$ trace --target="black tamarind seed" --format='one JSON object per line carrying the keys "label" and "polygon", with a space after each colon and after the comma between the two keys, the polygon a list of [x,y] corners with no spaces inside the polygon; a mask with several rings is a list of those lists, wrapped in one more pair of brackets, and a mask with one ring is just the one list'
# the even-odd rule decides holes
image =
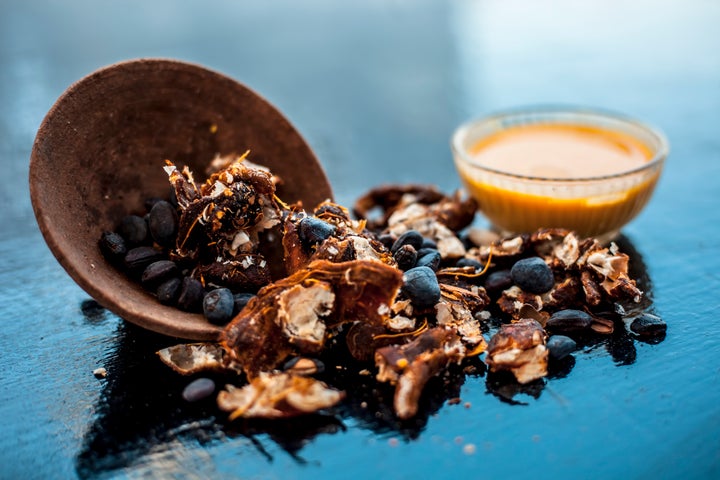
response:
{"label": "black tamarind seed", "polygon": [[140,275],[150,264],[165,258],[165,255],[160,251],[148,246],[140,246],[129,250],[124,258],[124,264],[131,275]]}
{"label": "black tamarind seed", "polygon": [[202,310],[205,292],[201,282],[194,278],[190,277],[183,278],[177,303],[179,308],[191,312],[198,312]]}
{"label": "black tamarind seed", "polygon": [[111,263],[116,263],[122,261],[127,253],[127,247],[125,241],[122,236],[114,232],[106,231],[101,234],[99,242],[99,248],[106,259]]}
{"label": "black tamarind seed", "polygon": [[232,292],[227,288],[217,288],[205,294],[203,301],[203,312],[207,320],[214,324],[223,325],[229,322],[233,318],[234,300]]}
{"label": "black tamarind seed", "polygon": [[181,291],[182,279],[175,277],[177,278],[171,278],[159,285],[156,291],[156,295],[159,302],[165,305],[176,305]]}
{"label": "black tamarind seed", "polygon": [[190,402],[195,402],[208,397],[215,391],[216,386],[214,380],[207,378],[197,378],[191,382],[183,389],[182,396],[185,401]]}
{"label": "black tamarind seed", "polygon": [[425,250],[427,252],[420,256],[420,252],[418,252],[418,258],[416,263],[416,267],[425,266],[436,272],[440,265],[442,259],[439,251],[430,249],[421,249],[421,251]]}
{"label": "black tamarind seed", "polygon": [[122,219],[118,228],[118,233],[126,240],[127,244],[134,246],[141,245],[147,242],[146,241],[148,236],[148,225],[144,218],[136,215],[128,215]]}
{"label": "black tamarind seed", "polygon": [[144,287],[151,290],[155,290],[160,285],[169,279],[178,275],[179,271],[175,262],[168,260],[161,260],[154,262],[146,267],[141,277],[141,282]]}
{"label": "black tamarind seed", "polygon": [[298,234],[301,241],[306,248],[309,248],[322,242],[334,234],[336,230],[336,227],[329,223],[314,217],[305,217],[299,222]]}
{"label": "black tamarind seed", "polygon": [[554,312],[546,322],[546,329],[553,332],[565,333],[580,332],[589,330],[593,320],[589,314],[580,310],[567,309]]}
{"label": "black tamarind seed", "polygon": [[422,246],[424,239],[420,233],[416,230],[408,230],[401,235],[393,244],[391,248],[391,251],[393,254],[400,248],[404,245],[411,245],[417,252]]}
{"label": "black tamarind seed", "polygon": [[541,257],[529,257],[516,262],[511,269],[511,274],[513,282],[524,291],[529,293],[540,294],[547,292],[554,286],[554,276],[551,269]]}
{"label": "black tamarind seed", "polygon": [[569,337],[562,335],[552,335],[548,340],[546,345],[549,351],[549,356],[555,360],[560,360],[576,350],[577,348],[577,343]]}
{"label": "black tamarind seed", "polygon": [[667,326],[664,320],[657,316],[649,313],[643,313],[633,319],[632,323],[630,325],[630,330],[634,333],[640,336],[654,336],[661,335],[666,333]]}
{"label": "black tamarind seed", "polygon": [[168,201],[160,200],[153,205],[148,215],[148,221],[150,233],[154,241],[158,244],[162,246],[168,247],[174,244],[178,228],[178,218],[176,210]]}
{"label": "black tamarind seed", "polygon": [[510,270],[499,270],[492,273],[487,276],[484,286],[487,292],[491,295],[495,295],[509,288],[513,285],[513,281]]}
{"label": "black tamarind seed", "polygon": [[397,263],[399,268],[404,271],[408,270],[414,267],[417,260],[417,252],[412,245],[406,244],[396,250],[393,256]]}
{"label": "black tamarind seed", "polygon": [[438,281],[434,271],[425,265],[407,270],[403,276],[403,283],[401,290],[411,302],[413,306],[420,308],[428,308],[434,306],[440,299],[441,293]]}

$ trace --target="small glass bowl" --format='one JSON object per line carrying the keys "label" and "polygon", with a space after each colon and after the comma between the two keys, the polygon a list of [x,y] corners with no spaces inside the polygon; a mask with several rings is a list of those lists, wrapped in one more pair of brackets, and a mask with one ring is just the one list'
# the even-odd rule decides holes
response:
{"label": "small glass bowl", "polygon": [[[632,119],[599,111],[575,109],[534,109],[530,110],[506,112],[462,124],[453,134],[451,144],[456,168],[466,189],[479,203],[479,208],[497,230],[504,234],[529,232],[542,228],[560,227],[576,231],[580,235],[598,237],[604,241],[610,240],[645,207],[659,178],[669,149],[667,140],[661,132]],[[641,166],[610,175],[573,178],[559,178],[528,176],[499,171],[479,164],[471,152],[474,146],[489,136],[512,128],[526,125],[558,125],[586,127],[628,135],[642,143],[650,152],[650,159]]]}

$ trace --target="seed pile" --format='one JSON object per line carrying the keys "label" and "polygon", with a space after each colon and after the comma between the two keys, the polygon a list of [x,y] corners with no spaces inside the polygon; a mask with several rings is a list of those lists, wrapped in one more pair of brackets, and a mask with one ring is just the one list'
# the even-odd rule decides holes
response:
{"label": "seed pile", "polygon": [[223,326],[243,308],[258,289],[270,282],[270,267],[259,250],[259,235],[280,223],[280,209],[274,197],[274,179],[269,172],[239,158],[240,162],[230,158],[218,160],[224,167],[203,183],[197,184],[188,168],[180,171],[169,161],[165,168],[175,194],[170,201],[151,199],[146,202],[147,212],[143,215],[129,215],[121,220],[116,231],[104,231],[99,242],[100,249],[108,260],[138,281],[162,303],[190,312],[202,312],[210,322]]}
{"label": "seed pile", "polygon": [[[483,353],[490,372],[509,371],[518,383],[527,384],[548,375],[548,363],[570,355],[586,335],[609,335],[617,328],[625,328],[639,336],[663,335],[666,324],[657,316],[628,314],[625,307],[638,304],[644,296],[628,273],[629,257],[612,244],[608,247],[561,229],[547,229],[506,239],[470,227],[478,208],[472,200],[446,195],[427,185],[385,186],[371,190],[355,203],[352,217],[348,209],[327,200],[309,212],[300,205],[287,206],[274,196],[275,177],[241,158],[221,161],[221,168],[200,185],[185,168],[182,172],[168,162],[166,169],[176,197],[173,201],[152,200],[145,216],[131,215],[121,220],[116,231],[101,234],[100,247],[108,259],[156,295],[159,301],[189,311],[202,311],[208,321],[225,326],[219,344],[183,344],[158,352],[161,360],[183,375],[218,369],[244,374],[248,383],[240,387],[229,386],[218,394],[218,406],[232,417],[281,418],[309,413],[338,404],[345,394],[315,378],[328,362],[337,362],[328,368],[347,368],[348,354],[361,370],[373,372],[377,381],[394,385],[393,410],[400,420],[415,417],[423,390],[430,379]],[[282,239],[283,275],[271,282],[270,265],[262,253],[262,234],[270,231]],[[330,351],[348,353],[328,357]]]}

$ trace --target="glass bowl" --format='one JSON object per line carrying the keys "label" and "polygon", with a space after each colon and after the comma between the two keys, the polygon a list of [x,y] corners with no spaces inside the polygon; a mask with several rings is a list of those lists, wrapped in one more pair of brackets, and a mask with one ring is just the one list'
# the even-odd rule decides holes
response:
{"label": "glass bowl", "polygon": [[[505,112],[465,123],[454,132],[451,143],[455,166],[466,189],[479,203],[479,208],[497,230],[504,234],[514,234],[555,227],[572,229],[582,236],[594,236],[606,241],[611,239],[644,208],[651,196],[659,178],[668,152],[668,142],[661,132],[635,120],[616,114],[593,110],[544,108],[530,110]],[[504,164],[490,166],[478,157],[478,146],[500,134],[505,135],[526,127],[570,128],[582,130],[603,140],[603,136],[629,139],[641,146],[645,157],[644,161],[604,174],[542,175],[513,172],[514,167],[504,168]],[[574,158],[563,158],[563,162],[574,163]],[[537,155],[548,155],[539,150]]]}

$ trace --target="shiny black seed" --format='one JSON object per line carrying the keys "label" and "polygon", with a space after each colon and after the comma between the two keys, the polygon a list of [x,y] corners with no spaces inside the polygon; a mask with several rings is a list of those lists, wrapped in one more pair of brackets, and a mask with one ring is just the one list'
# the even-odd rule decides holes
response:
{"label": "shiny black seed", "polygon": [[215,391],[215,385],[214,381],[208,378],[199,378],[187,384],[182,393],[183,399],[188,402],[195,402],[208,397]]}
{"label": "shiny black seed", "polygon": [[378,240],[389,250],[391,249],[393,244],[397,240],[396,237],[390,234],[383,234],[378,237]]}
{"label": "shiny black seed", "polygon": [[558,311],[552,314],[546,323],[546,329],[553,332],[562,333],[582,332],[583,331],[589,330],[593,320],[590,315],[583,311],[571,309],[567,309]]}
{"label": "shiny black seed", "polygon": [[257,295],[250,293],[239,293],[233,295],[234,308],[233,309],[233,316],[237,315],[249,302],[253,298]]}
{"label": "shiny black seed", "polygon": [[148,226],[144,218],[134,215],[128,215],[122,219],[118,228],[118,233],[126,240],[127,244],[131,246],[145,244],[148,236]]}
{"label": "shiny black seed", "polygon": [[178,224],[178,218],[176,209],[167,201],[161,200],[154,204],[148,215],[148,221],[150,233],[154,241],[158,244],[162,246],[168,247],[173,245],[177,234]]}
{"label": "shiny black seed", "polygon": [[436,242],[431,239],[424,237],[421,246],[421,248],[428,248],[437,250],[438,246],[437,246]]}
{"label": "shiny black seed", "polygon": [[314,217],[305,217],[300,222],[298,232],[300,240],[306,248],[316,245],[327,239],[335,233],[336,227],[329,223]]}
{"label": "shiny black seed", "polygon": [[513,285],[513,282],[510,270],[498,270],[488,275],[485,281],[484,287],[490,295],[495,295],[509,288]]}
{"label": "shiny black seed", "polygon": [[417,253],[415,249],[412,245],[406,244],[396,250],[393,256],[397,263],[399,268],[404,271],[408,270],[414,267],[417,259]]}
{"label": "shiny black seed", "polygon": [[456,267],[473,267],[476,271],[480,271],[485,267],[478,261],[473,259],[465,258],[460,258],[456,263]]}
{"label": "shiny black seed", "polygon": [[182,284],[182,280],[179,278],[172,278],[162,283],[157,289],[156,294],[159,302],[165,305],[174,305],[176,304],[180,294]]}
{"label": "shiny black seed", "polygon": [[99,241],[99,247],[102,253],[109,262],[116,263],[122,260],[127,253],[127,248],[124,240],[118,233],[106,231],[103,232]]}
{"label": "shiny black seed", "polygon": [[404,245],[411,245],[416,251],[421,248],[424,239],[420,233],[416,230],[408,230],[399,237],[392,245],[391,250],[393,254],[400,248]]}
{"label": "shiny black seed", "polygon": [[179,308],[192,312],[198,312],[202,310],[203,306],[203,300],[205,292],[201,282],[194,278],[190,277],[185,277],[182,281],[180,292],[177,303]]}
{"label": "shiny black seed", "polygon": [[[418,258],[416,264],[417,268],[418,267],[424,266],[429,268],[434,271],[438,269],[442,260],[439,251],[430,249],[421,249],[418,253]],[[423,251],[427,252],[420,256],[420,253]]]}
{"label": "shiny black seed", "polygon": [[434,271],[430,268],[425,266],[419,266],[411,269],[405,272],[401,289],[404,294],[411,302],[413,306],[420,308],[428,308],[433,306],[439,301],[441,293],[438,281]]}
{"label": "shiny black seed", "polygon": [[215,324],[223,325],[229,322],[233,318],[234,300],[232,292],[226,288],[218,288],[209,292],[204,296],[203,303],[203,312],[208,321]]}
{"label": "shiny black seed", "polygon": [[577,345],[575,341],[568,337],[563,335],[552,335],[547,342],[547,348],[548,348],[550,357],[556,360],[560,360],[576,350],[577,349]]}
{"label": "shiny black seed", "polygon": [[518,260],[511,269],[512,281],[524,291],[529,293],[540,294],[549,291],[554,285],[554,276],[549,266],[539,257],[532,257]]}
{"label": "shiny black seed", "polygon": [[160,260],[151,264],[144,270],[141,278],[141,282],[144,287],[151,290],[155,290],[160,285],[169,279],[178,275],[179,271],[175,262],[168,260]]}
{"label": "shiny black seed", "polygon": [[643,313],[635,318],[630,325],[630,330],[634,333],[641,336],[655,336],[665,334],[667,329],[667,326],[664,320],[657,316],[649,313]]}
{"label": "shiny black seed", "polygon": [[140,275],[150,264],[165,258],[165,255],[161,252],[149,246],[141,246],[129,250],[124,259],[124,263],[131,275]]}

